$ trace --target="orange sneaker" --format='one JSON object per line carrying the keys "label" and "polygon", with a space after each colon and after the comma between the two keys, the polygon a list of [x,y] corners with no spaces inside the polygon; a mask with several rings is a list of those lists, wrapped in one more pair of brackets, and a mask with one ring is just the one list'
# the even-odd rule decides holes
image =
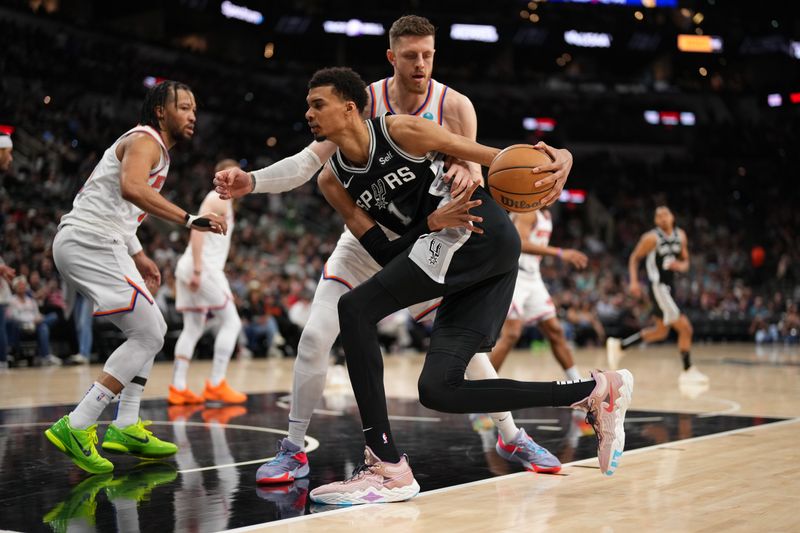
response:
{"label": "orange sneaker", "polygon": [[230,387],[225,379],[222,379],[218,386],[212,386],[209,380],[206,380],[203,396],[207,402],[218,402],[232,404],[244,403],[247,399],[246,395],[235,390]]}
{"label": "orange sneaker", "polygon": [[182,390],[176,388],[172,385],[169,386],[168,403],[171,405],[180,405],[201,404],[204,402],[204,398],[192,392],[188,387]]}
{"label": "orange sneaker", "polygon": [[206,408],[201,415],[205,423],[215,422],[225,426],[232,419],[247,414],[247,410],[245,407],[238,405],[226,406],[219,408]]}

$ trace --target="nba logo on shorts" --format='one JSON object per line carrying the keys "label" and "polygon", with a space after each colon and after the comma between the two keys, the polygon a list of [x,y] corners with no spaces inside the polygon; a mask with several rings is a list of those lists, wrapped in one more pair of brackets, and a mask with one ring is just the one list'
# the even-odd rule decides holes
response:
{"label": "nba logo on shorts", "polygon": [[382,434],[382,439],[384,444],[388,444],[388,438],[385,432],[383,433]]}
{"label": "nba logo on shorts", "polygon": [[429,248],[430,254],[431,254],[428,260],[431,265],[435,265],[438,261],[442,244],[438,242],[435,239],[431,241]]}

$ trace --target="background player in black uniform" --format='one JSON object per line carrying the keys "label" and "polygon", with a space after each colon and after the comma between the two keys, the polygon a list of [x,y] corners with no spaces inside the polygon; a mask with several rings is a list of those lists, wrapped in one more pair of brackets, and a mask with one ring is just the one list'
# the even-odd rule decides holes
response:
{"label": "background player in black uniform", "polygon": [[[421,403],[439,411],[462,413],[508,410],[536,406],[574,406],[584,408],[595,425],[602,473],[613,473],[625,442],[622,422],[634,381],[629,371],[593,373],[594,381],[537,383],[502,379],[464,381],[464,371],[473,353],[492,349],[513,295],[520,249],[519,235],[505,212],[493,201],[487,192],[473,183],[467,190],[473,201],[458,196],[452,203],[474,211],[462,214],[458,224],[438,224],[438,219],[451,199],[448,186],[443,182],[439,165],[433,165],[426,154],[437,152],[488,166],[499,151],[450,133],[433,122],[407,115],[394,115],[363,121],[360,117],[365,101],[363,80],[349,68],[319,70],[309,83],[307,120],[315,137],[331,139],[339,149],[320,174],[319,186],[329,203],[341,214],[350,230],[384,269],[340,299],[339,312],[342,340],[367,443],[365,464],[352,479],[319,487],[310,493],[313,500],[324,503],[350,504],[402,500],[412,497],[419,489],[405,458],[400,458],[390,432],[383,383],[383,364],[375,326],[380,319],[409,305],[443,295],[431,336],[431,346],[418,384]],[[381,225],[402,236],[390,242]]]}
{"label": "background player in black uniform", "polygon": [[622,340],[614,338],[607,339],[607,349],[608,361],[611,368],[616,368],[623,355],[624,350],[643,341],[650,343],[664,340],[668,335],[671,327],[678,333],[678,346],[682,359],[684,369],[679,379],[681,383],[708,383],[708,378],[692,365],[690,354],[693,333],[692,326],[687,316],[681,312],[673,298],[673,280],[675,272],[687,273],[689,269],[690,263],[687,236],[683,230],[675,226],[673,212],[666,206],[658,206],[655,211],[654,220],[656,227],[641,236],[629,259],[629,292],[636,298],[641,298],[641,290],[638,280],[638,269],[640,261],[645,258],[646,271],[650,284],[650,294],[654,304],[653,312],[655,316],[656,325],[642,330]]}

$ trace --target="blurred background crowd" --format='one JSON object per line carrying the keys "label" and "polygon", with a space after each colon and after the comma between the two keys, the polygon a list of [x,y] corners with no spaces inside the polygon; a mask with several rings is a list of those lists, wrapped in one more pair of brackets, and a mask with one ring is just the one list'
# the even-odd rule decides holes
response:
{"label": "blurred background crowd", "polygon": [[[602,344],[606,336],[630,333],[646,323],[651,303],[627,295],[627,258],[641,234],[651,228],[655,205],[668,204],[690,240],[691,272],[677,277],[676,301],[693,321],[696,339],[796,343],[800,337],[800,201],[797,184],[800,93],[798,23],[785,12],[742,14],[743,7],[722,8],[709,0],[667,8],[639,8],[547,2],[500,2],[454,19],[454,1],[433,8],[410,2],[406,11],[428,16],[439,29],[434,77],[471,97],[477,111],[479,141],[496,146],[541,140],[573,151],[575,163],[563,200],[554,206],[554,245],[582,250],[591,257],[588,269],[578,272],[552,258],[544,259],[542,271],[571,339],[579,344]],[[326,2],[269,3],[258,25],[220,15],[219,2],[196,0],[117,6],[102,2],[28,2],[17,0],[0,7],[0,128],[13,129],[14,163],[0,178],[0,256],[16,272],[5,307],[15,355],[29,350],[47,364],[105,358],[121,338],[101,321],[65,319],[63,288],[52,261],[51,244],[59,220],[107,146],[136,123],[144,89],[160,78],[176,79],[191,85],[198,99],[198,129],[192,143],[175,149],[163,195],[192,211],[211,187],[214,164],[230,156],[247,169],[259,168],[299,150],[311,140],[304,121],[306,82],[315,69],[336,64],[352,66],[369,82],[392,73],[384,55],[388,35],[327,34],[321,13],[340,12],[339,20],[373,20],[387,29],[399,12],[353,2],[337,3],[338,10],[323,9]],[[245,326],[240,344],[241,354],[293,356],[323,264],[342,230],[342,223],[311,183],[283,195],[253,195],[238,202],[228,274]],[[169,356],[182,320],[174,308],[174,265],[187,244],[188,231],[150,218],[140,227],[140,240],[161,269],[163,283],[157,297],[170,327],[164,355]],[[387,329],[387,349],[422,348],[424,331],[400,316]],[[682,53],[674,45],[678,33],[721,36],[725,47],[715,53]],[[458,41],[447,31],[456,23],[495,24],[498,42]],[[612,50],[581,46],[561,37],[574,29],[613,36]],[[91,349],[80,337],[95,331]],[[530,343],[537,334],[531,329],[521,342]],[[255,11],[263,2],[240,2]]]}

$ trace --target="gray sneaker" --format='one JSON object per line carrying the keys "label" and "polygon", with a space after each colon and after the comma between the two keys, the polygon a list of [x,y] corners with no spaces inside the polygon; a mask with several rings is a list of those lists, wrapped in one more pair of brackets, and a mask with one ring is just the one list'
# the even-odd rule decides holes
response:
{"label": "gray sneaker", "polygon": [[256,480],[257,484],[274,484],[291,482],[298,478],[302,478],[308,476],[310,469],[306,453],[298,446],[291,442],[287,437],[277,442],[277,447],[278,453],[273,459],[259,467],[256,476]]}
{"label": "gray sneaker", "polygon": [[572,407],[586,411],[586,420],[594,428],[598,443],[598,457],[601,473],[611,476],[617,468],[624,449],[625,440],[624,421],[626,412],[631,402],[634,379],[631,373],[627,369],[617,371],[609,371],[603,372],[596,370],[591,373],[596,382],[596,386],[588,397],[572,405]]}
{"label": "gray sneaker", "polygon": [[508,443],[504,443],[501,435],[498,435],[498,439],[495,447],[498,455],[509,461],[516,461],[522,464],[527,470],[539,473],[556,473],[560,471],[562,466],[559,460],[546,449],[538,444],[521,428],[514,440]]}

